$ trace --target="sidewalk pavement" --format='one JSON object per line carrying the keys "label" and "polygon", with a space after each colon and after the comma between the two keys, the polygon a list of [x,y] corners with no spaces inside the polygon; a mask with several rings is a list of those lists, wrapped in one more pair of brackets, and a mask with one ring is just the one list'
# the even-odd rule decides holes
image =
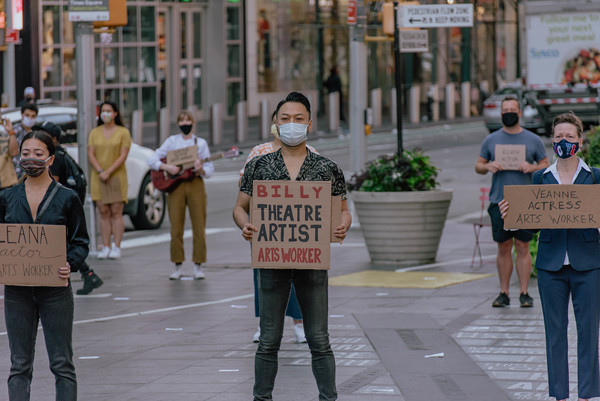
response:
{"label": "sidewalk pavement", "polygon": [[[337,365],[337,381],[340,400],[352,401],[489,400],[542,399],[545,390],[534,392],[546,383],[540,306],[534,281],[530,286],[537,305],[531,309],[510,308],[494,309],[490,305],[498,291],[495,267],[490,258],[496,252],[493,244],[482,245],[486,264],[470,268],[473,245],[472,225],[467,221],[450,220],[446,223],[436,264],[424,269],[422,280],[435,287],[439,273],[482,274],[481,278],[438,288],[399,288],[352,286],[330,286],[329,329]],[[90,261],[106,282],[90,296],[76,297],[74,348],[81,400],[166,401],[204,400],[219,401],[251,400],[254,371],[253,364],[256,345],[250,341],[258,323],[254,317],[249,248],[236,229],[208,235],[209,260],[206,264],[207,279],[202,281],[187,280],[169,281],[168,242],[124,250],[121,261]],[[285,401],[317,400],[317,392],[310,366],[310,356],[307,345],[294,343],[290,319],[286,321],[274,399]],[[359,227],[354,226],[344,244],[332,244],[331,279],[362,271],[385,270],[393,274],[394,266],[371,266]],[[32,401],[53,400],[53,381],[39,333]],[[8,375],[9,355],[6,335],[0,335],[0,378]],[[529,345],[500,344],[510,339],[511,329],[516,327],[514,334],[528,336]],[[497,375],[502,369],[518,377]],[[8,399],[4,387],[0,392],[0,399]],[[511,290],[515,295],[519,288],[513,283]],[[74,288],[80,287],[80,281],[74,278]],[[191,249],[191,240],[186,240],[186,249]]]}

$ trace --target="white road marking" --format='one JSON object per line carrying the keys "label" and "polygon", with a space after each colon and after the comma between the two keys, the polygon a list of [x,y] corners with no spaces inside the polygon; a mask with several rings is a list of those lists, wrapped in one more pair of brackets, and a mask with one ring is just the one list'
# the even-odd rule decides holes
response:
{"label": "white road marking", "polygon": [[[170,241],[171,237],[170,233],[162,233],[164,234],[152,235],[124,240],[123,240],[121,244],[121,249],[126,249],[156,244]],[[239,229],[232,227],[228,227],[224,228],[209,228],[205,229],[206,235],[218,234],[222,233],[229,232],[239,231]],[[184,231],[184,239],[192,238],[192,229],[188,229]]]}

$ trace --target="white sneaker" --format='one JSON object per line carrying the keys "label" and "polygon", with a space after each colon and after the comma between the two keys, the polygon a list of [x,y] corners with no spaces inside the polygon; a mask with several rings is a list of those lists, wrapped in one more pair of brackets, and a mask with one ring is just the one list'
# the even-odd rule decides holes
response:
{"label": "white sneaker", "polygon": [[203,268],[199,265],[195,265],[194,268],[194,279],[197,280],[205,279],[205,273],[203,272]]}
{"label": "white sneaker", "polygon": [[303,323],[298,323],[293,326],[294,335],[297,343],[306,343],[307,341],[305,337],[305,331],[304,333]]}
{"label": "white sneaker", "polygon": [[169,275],[169,279],[172,280],[178,280],[182,277],[182,273],[181,273],[180,269],[178,269],[173,272],[173,273]]}
{"label": "white sneaker", "polygon": [[107,259],[109,255],[111,250],[110,248],[105,246],[105,247],[101,248],[103,249],[98,253],[97,258],[100,259]]}
{"label": "white sneaker", "polygon": [[260,332],[260,327],[258,327],[258,329],[254,335],[253,338],[253,342],[255,343],[259,343],[260,334],[261,330]]}
{"label": "white sneaker", "polygon": [[108,256],[109,259],[120,259],[121,257],[121,252],[120,248],[113,245]]}

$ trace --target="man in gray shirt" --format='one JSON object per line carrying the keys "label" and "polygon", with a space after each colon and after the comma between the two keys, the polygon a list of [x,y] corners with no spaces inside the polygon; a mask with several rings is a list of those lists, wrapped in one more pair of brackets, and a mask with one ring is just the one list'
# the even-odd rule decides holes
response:
{"label": "man in gray shirt", "polygon": [[[505,185],[527,185],[532,184],[532,173],[549,166],[543,142],[537,135],[523,128],[518,124],[521,113],[519,101],[514,97],[508,96],[501,102],[501,111],[503,128],[490,134],[483,142],[480,154],[475,166],[475,171],[479,174],[493,173],[490,195],[490,205],[488,209],[492,224],[493,239],[498,245],[497,266],[500,284],[500,293],[493,303],[493,307],[503,307],[510,304],[509,291],[510,278],[513,270],[512,249],[514,244],[517,253],[516,264],[516,270],[520,284],[520,301],[521,307],[533,307],[533,300],[528,293],[528,287],[532,266],[529,244],[532,238],[532,233],[521,230],[509,231],[505,230],[498,206],[499,202],[504,198],[503,190]],[[496,145],[525,145],[525,161],[521,163],[518,170],[505,170],[495,159],[495,153]]]}

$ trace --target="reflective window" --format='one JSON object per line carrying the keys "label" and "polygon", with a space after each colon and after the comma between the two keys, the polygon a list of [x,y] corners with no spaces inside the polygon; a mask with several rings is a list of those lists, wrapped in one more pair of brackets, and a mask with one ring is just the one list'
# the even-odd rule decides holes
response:
{"label": "reflective window", "polygon": [[236,77],[240,76],[241,72],[240,59],[240,46],[236,44],[237,45],[227,45],[227,69],[229,77]]}
{"label": "reflective window", "polygon": [[144,6],[140,8],[141,40],[145,42],[152,42],[156,41],[156,22],[155,7]]}
{"label": "reflective window", "polygon": [[42,13],[42,27],[43,31],[42,36],[42,45],[51,45],[60,43],[60,13],[59,6],[44,6]]}
{"label": "reflective window", "polygon": [[61,77],[62,73],[61,68],[61,63],[60,50],[61,49],[57,48],[50,47],[43,50],[42,55],[42,77],[43,85],[47,87],[61,87]]}
{"label": "reflective window", "polygon": [[241,86],[240,82],[232,82],[227,84],[227,114],[232,116],[235,112],[236,105],[241,99]]}
{"label": "reflective window", "polygon": [[194,12],[192,17],[193,19],[193,48],[194,58],[201,58],[202,56],[201,46],[202,42],[202,14],[198,12]]}
{"label": "reflective window", "polygon": [[124,47],[123,52],[122,79],[124,83],[129,83],[138,82],[139,70],[138,47]]}
{"label": "reflective window", "polygon": [[140,82],[147,82],[152,83],[156,82],[156,78],[155,74],[156,68],[156,47],[143,47],[141,53],[141,59],[139,65]]}
{"label": "reflective window", "polygon": [[127,25],[122,28],[122,38],[123,42],[138,42],[137,31],[138,22],[137,19],[137,7],[133,6],[127,6]]}
{"label": "reflective window", "polygon": [[144,122],[156,122],[157,106],[157,91],[156,87],[143,87],[142,90],[142,100],[143,118]]}
{"label": "reflective window", "polygon": [[240,40],[240,9],[237,7],[227,7],[227,31],[226,40]]}

